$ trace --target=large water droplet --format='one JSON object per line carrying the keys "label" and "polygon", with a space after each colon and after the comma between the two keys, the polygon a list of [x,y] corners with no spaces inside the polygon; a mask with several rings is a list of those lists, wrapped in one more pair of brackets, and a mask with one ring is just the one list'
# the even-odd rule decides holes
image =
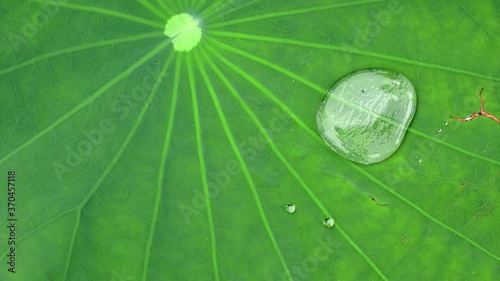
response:
{"label": "large water droplet", "polygon": [[321,103],[317,112],[317,126],[320,134],[329,147],[342,156],[357,163],[368,164],[376,163],[384,160],[393,154],[399,147],[416,110],[416,94],[413,85],[406,77],[401,74],[379,69],[370,69],[355,72],[344,77],[335,83]]}

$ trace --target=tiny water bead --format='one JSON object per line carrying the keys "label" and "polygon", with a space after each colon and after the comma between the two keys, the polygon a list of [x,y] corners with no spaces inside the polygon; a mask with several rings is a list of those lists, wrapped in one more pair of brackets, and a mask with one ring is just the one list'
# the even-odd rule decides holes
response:
{"label": "tiny water bead", "polygon": [[394,153],[400,146],[410,123],[415,113],[417,100],[415,90],[411,82],[402,74],[380,69],[368,69],[355,72],[342,78],[334,84],[322,101],[318,109],[316,118],[318,130],[325,143],[337,153],[345,158],[358,163],[367,164],[377,163],[386,159]]}
{"label": "tiny water bead", "polygon": [[435,131],[438,132],[433,136],[435,137],[437,137],[444,131],[440,128],[439,128]]}
{"label": "tiny water bead", "polygon": [[329,228],[333,227],[334,223],[334,219],[330,217],[328,217],[323,221],[323,225],[324,225]]}
{"label": "tiny water bead", "polygon": [[285,210],[289,213],[291,214],[295,212],[296,208],[296,206],[294,204],[290,203],[286,205],[285,206]]}
{"label": "tiny water bead", "polygon": [[172,42],[176,51],[189,51],[197,45],[201,39],[202,33],[200,26],[200,22],[191,15],[186,13],[176,15],[169,19],[165,27],[164,34],[169,37],[172,38]]}

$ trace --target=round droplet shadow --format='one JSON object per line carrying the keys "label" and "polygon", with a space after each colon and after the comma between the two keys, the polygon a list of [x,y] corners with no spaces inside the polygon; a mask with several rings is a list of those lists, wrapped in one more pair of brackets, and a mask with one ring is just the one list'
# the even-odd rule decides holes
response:
{"label": "round droplet shadow", "polygon": [[377,163],[390,157],[400,146],[410,123],[415,113],[417,100],[415,90],[411,82],[402,74],[380,69],[368,69],[355,72],[342,78],[334,84],[320,104],[316,117],[319,133],[328,146],[340,155],[354,162],[365,164]]}

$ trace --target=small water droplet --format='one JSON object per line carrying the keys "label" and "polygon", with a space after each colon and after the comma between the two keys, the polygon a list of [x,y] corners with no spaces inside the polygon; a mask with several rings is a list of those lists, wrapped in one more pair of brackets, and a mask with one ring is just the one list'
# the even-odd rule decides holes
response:
{"label": "small water droplet", "polygon": [[420,166],[423,161],[423,159],[419,159],[418,162]]}
{"label": "small water droplet", "polygon": [[323,221],[323,225],[324,225],[329,228],[333,227],[334,223],[334,219],[329,217],[328,217]]}
{"label": "small water droplet", "polygon": [[446,121],[443,123],[445,127],[446,126],[448,125],[448,121]]}
{"label": "small water droplet", "polygon": [[290,204],[285,205],[285,210],[289,213],[291,214],[295,212],[296,208],[296,206],[292,203],[288,203]]}

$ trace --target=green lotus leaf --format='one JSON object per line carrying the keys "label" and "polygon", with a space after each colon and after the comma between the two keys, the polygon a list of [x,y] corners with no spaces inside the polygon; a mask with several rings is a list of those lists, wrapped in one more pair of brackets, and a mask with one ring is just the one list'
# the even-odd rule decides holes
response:
{"label": "green lotus leaf", "polygon": [[[480,110],[479,90],[483,88],[484,112],[500,116],[500,26],[497,1],[390,1],[372,0],[347,1],[233,0],[203,1],[187,0],[29,1],[3,0],[0,4],[0,85],[1,119],[0,168],[3,186],[0,196],[0,280],[21,281],[309,280],[497,280],[500,266],[500,243],[498,237],[500,169],[500,125],[482,114],[467,123],[449,117],[465,118]],[[404,74],[414,85],[419,105],[398,150],[383,162],[370,165],[357,164],[342,157],[327,147],[316,128],[316,108],[335,82],[355,70],[375,68]],[[284,206],[296,206],[292,215]]]}

